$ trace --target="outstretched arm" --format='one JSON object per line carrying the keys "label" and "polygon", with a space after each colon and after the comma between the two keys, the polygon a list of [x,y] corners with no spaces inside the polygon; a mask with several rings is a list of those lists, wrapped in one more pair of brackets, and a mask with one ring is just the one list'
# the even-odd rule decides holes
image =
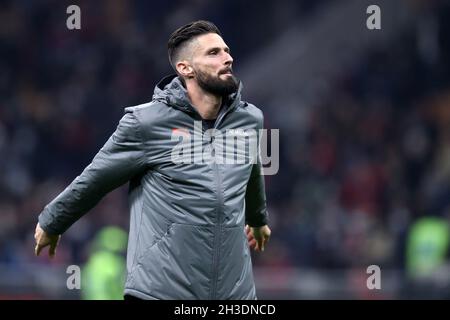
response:
{"label": "outstretched arm", "polygon": [[144,171],[146,167],[146,158],[142,143],[139,123],[133,112],[127,112],[120,121],[116,130],[97,154],[91,163],[84,170],[66,189],[47,205],[39,216],[39,220],[36,230],[36,254],[39,254],[43,247],[50,245],[50,256],[54,252],[60,235],[100,201],[107,193],[123,184],[139,173]]}

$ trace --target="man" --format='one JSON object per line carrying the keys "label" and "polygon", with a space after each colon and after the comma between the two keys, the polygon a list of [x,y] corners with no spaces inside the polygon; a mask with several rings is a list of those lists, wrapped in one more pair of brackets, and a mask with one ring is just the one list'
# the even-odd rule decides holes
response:
{"label": "man", "polygon": [[[168,44],[169,59],[177,74],[163,79],[155,88],[153,99],[150,103],[127,108],[116,130],[85,170],[56,198],[41,212],[35,235],[37,256],[45,246],[50,245],[49,254],[54,255],[60,235],[110,191],[130,180],[129,192],[131,217],[127,256],[127,277],[124,295],[142,299],[256,299],[249,246],[262,252],[271,232],[267,224],[266,199],[260,161],[232,164],[215,161],[175,162],[172,156],[178,140],[173,138],[174,131],[195,139],[196,122],[203,122],[202,134],[212,127],[220,133],[230,129],[260,130],[263,126],[263,113],[254,106],[241,100],[241,85],[232,72],[233,59],[216,26],[206,21],[196,21],[180,28],[171,35]],[[202,149],[213,152],[220,147],[211,135],[200,141]]]}

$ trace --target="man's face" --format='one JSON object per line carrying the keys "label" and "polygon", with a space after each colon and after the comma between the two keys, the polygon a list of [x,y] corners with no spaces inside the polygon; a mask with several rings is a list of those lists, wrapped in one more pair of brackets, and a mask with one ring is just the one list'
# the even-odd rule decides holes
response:
{"label": "man's face", "polygon": [[193,50],[192,63],[195,78],[200,87],[206,91],[216,95],[225,96],[237,91],[238,85],[238,80],[233,74],[232,67],[233,59],[230,54],[229,48],[218,34],[211,33],[196,37],[196,43]]}

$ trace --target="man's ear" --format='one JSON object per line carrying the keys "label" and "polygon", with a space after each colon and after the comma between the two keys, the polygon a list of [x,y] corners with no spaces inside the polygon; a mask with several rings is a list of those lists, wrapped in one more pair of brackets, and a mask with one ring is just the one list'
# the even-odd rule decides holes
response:
{"label": "man's ear", "polygon": [[188,61],[184,60],[183,61],[179,61],[176,65],[176,70],[177,68],[178,73],[184,77],[189,78],[193,78],[194,74],[193,68],[191,66]]}

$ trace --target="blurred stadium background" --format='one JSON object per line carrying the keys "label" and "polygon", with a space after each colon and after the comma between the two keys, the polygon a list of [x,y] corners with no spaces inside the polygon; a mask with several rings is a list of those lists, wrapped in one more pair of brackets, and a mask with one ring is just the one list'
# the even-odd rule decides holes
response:
{"label": "blurred stadium background", "polygon": [[[377,299],[450,298],[449,230],[450,206],[450,2],[445,0],[347,1],[328,0],[256,1],[229,0],[151,1],[39,1],[13,0],[0,3],[0,299],[82,299],[81,290],[67,290],[68,265],[84,265],[92,255],[99,231],[107,225],[128,229],[127,185],[113,192],[64,234],[54,260],[34,256],[34,230],[38,213],[82,171],[116,127],[124,107],[149,101],[156,81],[171,72],[166,53],[167,38],[175,28],[194,19],[209,19],[218,25],[232,51],[235,72],[244,82],[244,98],[264,109],[266,128],[280,128],[280,169],[277,175],[265,177],[273,236],[264,254],[252,255],[259,299]],[[66,27],[66,7],[76,3],[81,9],[81,31],[69,31]],[[366,9],[371,3],[381,6],[381,30],[368,30]],[[375,264],[381,267],[381,290],[368,290],[366,267]]]}

